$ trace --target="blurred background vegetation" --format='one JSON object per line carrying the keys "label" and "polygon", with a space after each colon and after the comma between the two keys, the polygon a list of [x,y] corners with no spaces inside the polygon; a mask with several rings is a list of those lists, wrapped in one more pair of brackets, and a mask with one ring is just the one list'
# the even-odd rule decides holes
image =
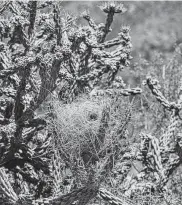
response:
{"label": "blurred background vegetation", "polygon": [[[129,67],[123,70],[121,74],[125,83],[131,86],[137,86],[141,87],[143,81],[146,77],[149,74],[158,79],[160,83],[162,92],[169,101],[176,101],[177,97],[176,92],[179,86],[179,82],[182,75],[181,63],[182,61],[182,25],[181,27],[182,17],[181,13],[182,7],[182,2],[178,1],[147,1],[149,2],[137,1],[134,2],[126,1],[122,3],[127,10],[124,15],[115,15],[114,21],[112,25],[112,31],[106,38],[111,39],[115,37],[119,31],[122,25],[128,25],[131,29],[130,33],[133,47],[132,54],[133,58]],[[148,91],[149,90],[144,89],[143,94],[139,101],[141,102],[141,111],[139,108],[137,114],[139,120],[134,123],[139,130],[134,130],[139,132],[144,131],[149,132],[160,137],[161,128],[166,128],[166,122],[169,122],[169,119],[163,110]],[[63,8],[74,15],[79,16],[83,11],[88,9],[93,19],[98,23],[104,22],[105,16],[99,9],[98,5],[102,3],[97,1],[77,2],[66,1],[62,3]],[[181,191],[181,186],[174,184],[177,182],[182,180],[177,176],[181,171],[181,165],[171,177],[170,188],[171,192],[176,193],[180,195]],[[87,24],[82,18],[78,19],[78,23]],[[135,132],[134,136],[138,136]]]}
{"label": "blurred background vegetation", "polygon": [[[133,56],[135,61],[141,56],[147,59],[147,60],[151,60],[154,52],[162,52],[166,59],[170,54],[174,52],[176,45],[182,44],[182,26],[181,28],[182,17],[181,13],[182,7],[182,2],[178,1],[150,1],[146,2],[140,1],[123,1],[124,5],[127,11],[124,15],[116,15],[112,27],[112,31],[108,37],[109,38],[113,38],[119,32],[121,25],[129,25],[131,28],[131,36],[133,47]],[[70,12],[78,16],[82,12],[86,9],[89,9],[92,16],[95,19],[96,23],[104,22],[104,14],[100,12],[98,6],[103,2],[99,1],[63,1],[62,5],[65,10]],[[83,19],[79,18],[81,23],[86,23]]]}
{"label": "blurred background vegetation", "polygon": [[[103,101],[99,99],[94,100],[85,93],[71,103],[65,104],[61,102],[52,94],[42,103],[36,112],[36,116],[40,117],[44,116],[48,125],[48,129],[43,133],[35,135],[38,139],[45,136],[52,137],[53,141],[51,145],[52,156],[51,160],[56,164],[51,165],[55,171],[53,175],[49,176],[51,183],[42,187],[46,187],[46,191],[40,188],[45,197],[48,189],[55,183],[55,192],[64,194],[69,192],[74,188],[80,187],[86,182],[87,174],[81,160],[83,158],[85,165],[90,157],[97,161],[99,156],[93,150],[92,142],[96,142],[100,126],[102,117],[107,122],[103,132],[107,142],[101,155],[99,166],[104,166],[103,153],[115,156],[110,158],[112,163],[112,172],[106,175],[103,181],[104,186],[110,191],[118,196],[122,193],[124,193],[131,197],[133,193],[126,193],[129,188],[125,185],[134,179],[134,187],[136,182],[135,178],[137,173],[141,171],[141,164],[137,162],[124,159],[124,154],[130,152],[135,154],[139,148],[141,139],[139,134],[142,132],[149,133],[159,139],[168,128],[171,116],[171,112],[165,110],[157,101],[148,89],[141,84],[148,74],[158,79],[161,87],[161,92],[170,102],[177,101],[180,88],[182,83],[179,83],[182,78],[182,31],[181,23],[182,17],[181,13],[182,7],[182,2],[169,2],[165,1],[157,2],[128,2],[122,2],[127,11],[123,16],[119,14],[115,16],[112,26],[112,32],[108,35],[106,40],[114,38],[120,31],[121,26],[126,25],[131,27],[130,33],[133,47],[131,64],[119,73],[123,78],[126,88],[140,87],[143,90],[141,95],[134,98],[126,97],[110,99],[103,97]],[[61,3],[63,15],[68,12],[77,18],[76,25],[87,25],[87,22],[80,16],[85,10],[89,10],[91,16],[97,24],[105,22],[105,16],[98,7],[102,2],[96,1],[78,2],[64,1]],[[173,204],[178,205],[181,200],[182,186],[182,179],[181,174],[182,166],[180,166],[171,174],[168,186],[169,195],[179,200]],[[57,154],[56,150],[63,150],[64,154],[62,158]],[[67,161],[67,155],[71,163],[68,165],[62,161]],[[44,8],[45,13],[53,12],[48,8]],[[126,138],[120,138],[121,135],[125,136],[125,126],[127,130]],[[115,132],[121,127],[122,133]],[[73,156],[78,158],[75,164]],[[66,165],[59,169],[61,163]],[[98,174],[100,178],[100,170],[98,166]],[[71,55],[74,55],[74,51],[70,51]],[[182,122],[180,122],[180,131],[182,126]],[[123,157],[123,165],[120,157]],[[70,177],[70,171],[74,175]],[[74,162],[74,169],[71,167]],[[147,179],[144,183],[149,181],[148,177]],[[46,178],[42,180],[48,181]],[[37,185],[36,189],[40,189]],[[109,120],[108,112],[110,116]]]}
{"label": "blurred background vegetation", "polygon": [[[133,47],[131,64],[129,69],[124,69],[121,74],[124,81],[128,83],[132,86],[141,85],[141,81],[137,78],[144,72],[146,77],[147,74],[151,74],[151,67],[156,69],[156,65],[159,73],[161,68],[164,63],[166,67],[175,54],[178,53],[178,63],[181,63],[182,39],[182,25],[181,27],[182,17],[181,13],[182,7],[182,2],[178,1],[146,1],[148,2],[140,1],[124,1],[123,3],[125,8],[128,10],[123,14],[115,15],[113,24],[112,25],[112,30],[106,38],[111,39],[116,36],[122,26],[125,25],[130,26],[131,30],[130,33]],[[89,10],[90,14],[97,24],[105,21],[105,16],[100,10],[98,6],[102,4],[103,1],[63,1],[62,3],[63,9],[71,14],[78,16],[85,10]],[[83,25],[88,23],[82,18],[78,18],[78,23]],[[150,66],[147,66],[149,62]],[[135,69],[137,66],[137,70]]]}

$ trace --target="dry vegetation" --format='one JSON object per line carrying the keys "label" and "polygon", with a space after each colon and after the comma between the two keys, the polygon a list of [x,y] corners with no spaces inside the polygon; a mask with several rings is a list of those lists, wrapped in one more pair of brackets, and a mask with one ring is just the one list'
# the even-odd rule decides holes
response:
{"label": "dry vegetation", "polygon": [[105,22],[97,24],[86,10],[81,16],[87,23],[87,25],[78,24],[78,17],[68,14],[61,6],[61,2],[43,2],[31,1],[25,2],[19,1],[15,2],[7,1],[2,4],[0,11],[2,18],[0,22],[0,148],[0,204],[17,205],[25,204],[34,205],[47,204],[58,205],[96,205],[101,204],[124,205],[179,205],[181,201],[181,179],[182,149],[181,116],[182,101],[181,58],[180,47],[178,46],[169,61],[159,55],[152,61],[141,60],[136,64],[131,66],[130,77],[136,80],[137,87],[125,83],[120,75],[130,65],[132,45],[129,26],[122,26],[118,34],[113,38],[108,40],[114,17],[125,12],[124,6],[116,2],[106,2],[99,6],[102,12],[106,15]]}

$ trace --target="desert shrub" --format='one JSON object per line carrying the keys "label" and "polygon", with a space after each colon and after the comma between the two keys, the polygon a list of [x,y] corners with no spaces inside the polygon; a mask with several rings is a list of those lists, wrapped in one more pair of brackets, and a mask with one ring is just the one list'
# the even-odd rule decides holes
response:
{"label": "desert shrub", "polygon": [[[146,61],[145,59],[141,59],[134,69],[133,75],[135,79],[137,79],[138,84],[142,83],[146,76],[149,75],[156,79],[156,78],[160,81],[152,81],[155,83],[156,82],[156,89],[160,91],[162,95],[164,95],[167,101],[175,104],[175,102],[180,103],[181,85],[181,55],[177,47],[171,58],[166,60],[165,56],[162,55],[162,53],[156,53],[154,59],[151,61]],[[158,102],[162,102],[162,98],[153,98],[153,93],[148,92],[148,89],[143,89],[142,95],[139,96],[140,99],[138,105],[138,115],[139,119],[136,127],[140,127],[140,131],[151,134],[154,136],[156,136],[159,141],[159,143],[163,143],[161,138],[167,131],[170,127],[170,129],[175,126],[171,120],[172,113],[170,109],[166,109],[164,103],[161,107]],[[175,186],[176,177],[178,176],[180,182],[180,178],[178,175],[179,171],[181,168],[180,163],[176,166],[179,166],[170,176],[168,181],[166,185],[166,194],[162,193],[167,202],[173,204],[178,204],[181,199],[180,195],[175,194],[178,192],[179,194],[180,187],[179,185]],[[180,135],[181,123],[181,119],[180,115],[181,111],[179,109],[179,119],[178,124],[174,132],[175,140],[181,142],[177,135]],[[167,157],[169,157],[171,153],[175,153],[173,151],[178,149],[178,145],[174,145],[174,142],[171,141],[169,147],[174,146],[174,150],[167,153]],[[176,157],[174,154],[171,160]],[[160,84],[160,86],[157,85]]]}
{"label": "desert shrub", "polygon": [[[116,37],[110,40],[107,39],[115,14],[122,14],[125,10],[122,4],[115,2],[105,2],[99,7],[106,15],[105,24],[96,24],[87,11],[82,14],[82,18],[89,24],[85,26],[78,24],[77,18],[65,12],[61,7],[60,2],[39,2],[35,1],[23,2],[4,2],[0,12],[2,16],[8,12],[7,18],[1,19],[0,66],[0,125],[0,155],[0,204],[63,204],[72,205],[76,203],[80,205],[85,205],[89,203],[98,203],[98,195],[104,200],[112,204],[122,204],[124,200],[129,204],[138,203],[150,203],[152,197],[157,199],[151,203],[159,203],[159,193],[164,202],[165,195],[170,196],[166,189],[167,185],[174,184],[174,178],[170,179],[181,163],[181,135],[180,131],[181,87],[178,83],[181,77],[179,74],[180,66],[178,59],[175,55],[168,65],[163,65],[161,59],[155,60],[155,64],[148,62],[142,63],[150,72],[151,76],[146,76],[146,71],[138,75],[139,87],[132,88],[124,83],[118,73],[130,65],[132,45],[128,26],[122,26],[120,31]],[[141,92],[141,82],[145,79],[143,85],[148,86],[149,90],[140,96]],[[154,77],[163,76],[161,93],[158,81]],[[156,105],[152,110],[149,101]],[[141,71],[140,65],[133,71]],[[142,199],[136,195],[142,195]],[[117,194],[119,198],[112,194]]]}
{"label": "desert shrub", "polygon": [[[85,204],[97,195],[100,184],[99,174],[108,163],[100,163],[100,168],[95,168],[99,152],[103,161],[107,161],[106,148],[101,149],[104,142],[106,130],[108,126],[109,111],[107,106],[101,109],[101,103],[99,105],[100,119],[98,114],[99,125],[89,128],[88,121],[94,119],[95,115],[86,116],[84,109],[78,109],[78,103],[74,104],[74,100],[83,93],[92,91],[103,80],[104,92],[113,94],[112,84],[119,70],[129,65],[131,46],[128,26],[123,26],[117,37],[111,40],[106,39],[115,14],[124,12],[124,5],[115,2],[105,3],[99,7],[106,13],[106,23],[97,25],[92,19],[87,11],[81,16],[88,22],[88,26],[76,25],[76,18],[63,11],[59,2],[39,2],[35,1],[23,2],[4,2],[0,13],[4,17],[1,21],[1,65],[0,69],[1,85],[0,93],[1,113],[1,121],[0,136],[1,143],[0,152],[2,157],[0,161],[1,167],[1,197],[2,203],[17,204],[24,203],[28,204],[53,203],[63,202],[71,205],[75,200],[79,200],[78,204]],[[83,183],[73,183],[73,186],[67,186],[66,190],[59,183],[67,184],[67,177],[72,170],[72,175],[76,173],[75,177],[79,174],[77,170],[82,172],[78,179],[83,179]],[[141,89],[124,89],[122,83],[114,92],[124,95],[140,94]],[[51,109],[57,105],[48,102],[52,94],[62,101],[59,109]],[[70,192],[70,194],[59,197],[60,193],[67,193],[72,188],[78,187],[85,185],[77,191]],[[47,105],[47,112],[41,113],[41,105]],[[90,109],[92,103],[96,109],[96,103],[88,100]],[[5,180],[8,176],[13,179],[7,184]],[[78,114],[73,113],[73,107],[77,108]],[[59,113],[68,115],[63,119]],[[73,102],[71,110],[68,103]],[[80,104],[87,107],[86,102]],[[67,152],[64,154],[63,145]],[[125,130],[125,123],[121,129]],[[4,13],[9,13],[5,18]],[[117,87],[121,82],[116,82]],[[112,163],[109,168],[112,169]],[[88,149],[91,145],[92,149]]]}

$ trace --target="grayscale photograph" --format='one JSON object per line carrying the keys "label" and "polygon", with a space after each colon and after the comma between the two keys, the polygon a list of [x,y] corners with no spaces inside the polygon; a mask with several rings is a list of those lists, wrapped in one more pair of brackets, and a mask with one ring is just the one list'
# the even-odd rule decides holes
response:
{"label": "grayscale photograph", "polygon": [[182,1],[80,1],[6,0],[0,2],[0,205],[182,205]]}

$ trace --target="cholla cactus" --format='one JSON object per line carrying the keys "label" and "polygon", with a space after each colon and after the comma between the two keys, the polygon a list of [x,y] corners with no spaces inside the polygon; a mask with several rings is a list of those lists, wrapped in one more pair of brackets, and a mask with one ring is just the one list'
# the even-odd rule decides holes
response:
{"label": "cholla cactus", "polygon": [[161,134],[160,136],[156,136],[149,134],[141,133],[141,141],[140,150],[136,156],[135,160],[136,159],[142,162],[143,168],[138,174],[135,178],[130,184],[130,189],[129,187],[128,192],[136,194],[136,190],[140,190],[143,186],[143,192],[148,183],[148,189],[144,192],[157,191],[165,191],[165,187],[170,177],[174,171],[181,163],[181,154],[182,152],[180,143],[181,139],[181,133],[180,129],[181,123],[180,113],[181,107],[181,86],[178,91],[179,97],[177,102],[169,102],[163,95],[160,91],[160,87],[157,80],[153,79],[149,76],[143,84],[148,85],[148,86],[152,93],[156,98],[159,103],[167,110],[171,113],[170,118],[168,125],[165,130],[160,132]]}
{"label": "cholla cactus", "polygon": [[[52,200],[54,205],[58,201],[63,200],[65,205],[73,203],[75,198],[71,198],[74,193],[70,193],[70,195],[56,198],[60,189],[59,185],[57,184],[60,171],[59,163],[50,163],[52,157],[56,155],[53,151],[53,144],[52,133],[48,130],[47,125],[51,117],[50,115],[41,117],[37,115],[37,110],[41,105],[53,91],[57,92],[61,100],[65,102],[72,102],[77,95],[86,91],[91,92],[94,87],[99,85],[99,81],[106,77],[105,86],[106,93],[110,92],[128,96],[134,94],[140,93],[141,89],[124,89],[124,85],[122,79],[114,81],[118,71],[129,65],[131,46],[129,33],[130,29],[126,26],[122,27],[120,32],[117,37],[111,40],[107,40],[107,35],[111,30],[111,25],[115,14],[124,12],[123,5],[113,2],[104,4],[100,9],[107,14],[106,23],[97,25],[92,19],[88,13],[83,13],[82,17],[88,21],[88,26],[80,26],[76,25],[76,18],[68,14],[61,16],[61,11],[60,2],[45,2],[45,3],[34,1],[22,2],[20,1],[14,2],[9,1],[4,3],[0,11],[1,16],[4,16],[4,11],[9,12],[10,17],[2,18],[0,22],[1,35],[0,50],[0,125],[0,153],[1,157],[0,162],[0,166],[7,169],[9,176],[13,177],[12,183],[15,188],[14,192],[9,183],[5,184],[1,176],[1,185],[3,192],[3,197],[8,195],[13,204],[25,203],[27,204],[34,198],[53,198],[47,201]],[[80,204],[85,204],[98,193],[98,185],[94,183],[91,187],[82,188],[83,192],[78,198]],[[100,135],[105,132],[109,119],[107,111],[104,111],[98,134],[98,139],[102,145],[104,138]],[[88,185],[94,181],[93,175],[89,175]],[[55,176],[53,181],[49,182],[52,169]],[[125,133],[125,125],[123,125],[119,133]],[[44,13],[45,9],[50,9],[51,13]],[[55,198],[51,196],[51,191],[55,193]],[[113,90],[113,86],[117,87],[117,92]],[[109,49],[116,46],[115,50],[111,51]],[[60,91],[58,84],[59,80],[61,84]],[[99,153],[100,146],[96,149]],[[51,190],[52,183],[55,187]],[[85,167],[87,163],[85,160]]]}
{"label": "cholla cactus", "polygon": [[[15,2],[8,1],[4,3],[0,11],[2,16],[5,11],[9,12],[11,20],[7,17],[0,20],[0,102],[0,168],[0,192],[0,204],[50,204],[71,205],[76,204],[85,205],[98,195],[103,199],[112,204],[123,204],[125,198],[125,204],[135,204],[135,202],[128,199],[121,195],[121,200],[99,186],[103,180],[103,172],[113,171],[112,174],[117,176],[119,183],[123,183],[127,177],[132,165],[131,159],[142,161],[144,167],[132,184],[128,184],[128,190],[133,189],[133,185],[150,187],[163,188],[172,172],[181,162],[181,134],[178,129],[179,121],[179,112],[181,108],[181,96],[178,103],[171,103],[163,96],[159,90],[157,81],[147,78],[146,83],[158,101],[168,110],[172,112],[170,125],[160,138],[147,134],[142,134],[140,154],[136,155],[136,148],[123,143],[128,137],[128,127],[132,114],[132,103],[127,108],[122,116],[114,120],[111,115],[121,112],[122,106],[119,96],[126,96],[141,94],[141,88],[127,88],[122,79],[117,76],[118,71],[129,65],[131,48],[130,29],[127,25],[122,27],[119,33],[114,39],[107,40],[115,14],[122,14],[125,10],[122,4],[114,2],[104,3],[100,8],[107,15],[105,24],[96,24],[88,12],[83,12],[82,17],[88,22],[88,26],[80,26],[75,23],[77,18],[67,14],[61,16],[60,2],[41,2],[33,1],[23,2],[19,1]],[[92,98],[99,97],[103,95],[110,98],[110,105],[106,105],[102,111],[99,120],[99,125],[94,141],[89,140],[79,146],[75,146],[75,157],[69,158],[69,150],[57,149],[55,141],[55,125],[53,130],[49,130],[47,125],[52,123],[55,117],[50,114],[42,117],[38,116],[37,110],[54,91],[64,103],[69,103],[82,93],[89,93]],[[76,173],[82,180],[81,186],[77,183],[77,190],[72,190],[75,188],[72,183],[66,191],[60,184],[68,177],[62,173],[69,167],[69,171]],[[145,183],[147,179],[152,181],[151,170],[155,173],[155,179],[153,183]],[[49,9],[51,13],[44,13],[45,9]],[[13,178],[9,182],[5,179],[9,177]]]}
{"label": "cholla cactus", "polygon": [[[0,162],[0,185],[1,203],[18,204],[62,204],[71,205],[76,204],[85,205],[98,195],[103,199],[112,204],[123,204],[125,198],[125,204],[135,204],[135,202],[128,199],[121,195],[121,200],[100,187],[103,177],[102,173],[112,170],[112,174],[117,176],[118,183],[122,184],[128,176],[132,165],[131,159],[142,161],[144,167],[137,176],[128,184],[126,192],[136,188],[141,189],[145,186],[145,191],[152,188],[158,190],[164,187],[173,170],[181,163],[181,150],[182,138],[178,128],[180,124],[179,113],[181,109],[181,89],[179,93],[179,100],[176,104],[168,101],[159,90],[158,82],[149,78],[145,82],[161,105],[172,113],[170,123],[160,138],[149,134],[142,133],[140,151],[137,155],[136,147],[129,146],[125,141],[128,137],[128,126],[131,120],[133,101],[127,108],[122,116],[112,120],[112,115],[121,112],[122,106],[119,96],[128,96],[140,94],[141,88],[127,88],[121,77],[117,76],[118,71],[129,65],[131,48],[132,48],[129,32],[130,28],[126,26],[121,27],[120,32],[115,39],[107,40],[115,14],[125,12],[123,5],[115,2],[104,3],[100,8],[107,15],[105,24],[96,24],[88,12],[83,12],[82,17],[88,22],[88,26],[80,26],[75,23],[77,19],[69,14],[61,15],[60,2],[39,2],[35,1],[23,2],[9,2],[4,3],[0,11],[1,15],[6,11],[10,12],[11,19],[5,18],[0,20],[0,86],[0,153],[1,157]],[[43,117],[37,116],[37,110],[54,91],[65,104],[71,103],[78,96],[83,93],[89,93],[91,98],[99,100],[101,96],[109,97],[111,103],[104,107],[98,120],[99,124],[94,141],[89,140],[79,146],[75,147],[75,156],[69,159],[69,150],[57,149],[55,141],[55,127],[50,131],[46,125],[50,125],[56,117],[53,112]],[[61,185],[66,177],[63,173],[67,166],[81,178],[84,186],[75,190],[71,184],[66,192]],[[4,180],[8,177],[12,177],[11,183]],[[75,166],[81,166],[79,173]],[[48,8],[51,13],[43,13]],[[101,168],[96,167],[102,162]]]}

